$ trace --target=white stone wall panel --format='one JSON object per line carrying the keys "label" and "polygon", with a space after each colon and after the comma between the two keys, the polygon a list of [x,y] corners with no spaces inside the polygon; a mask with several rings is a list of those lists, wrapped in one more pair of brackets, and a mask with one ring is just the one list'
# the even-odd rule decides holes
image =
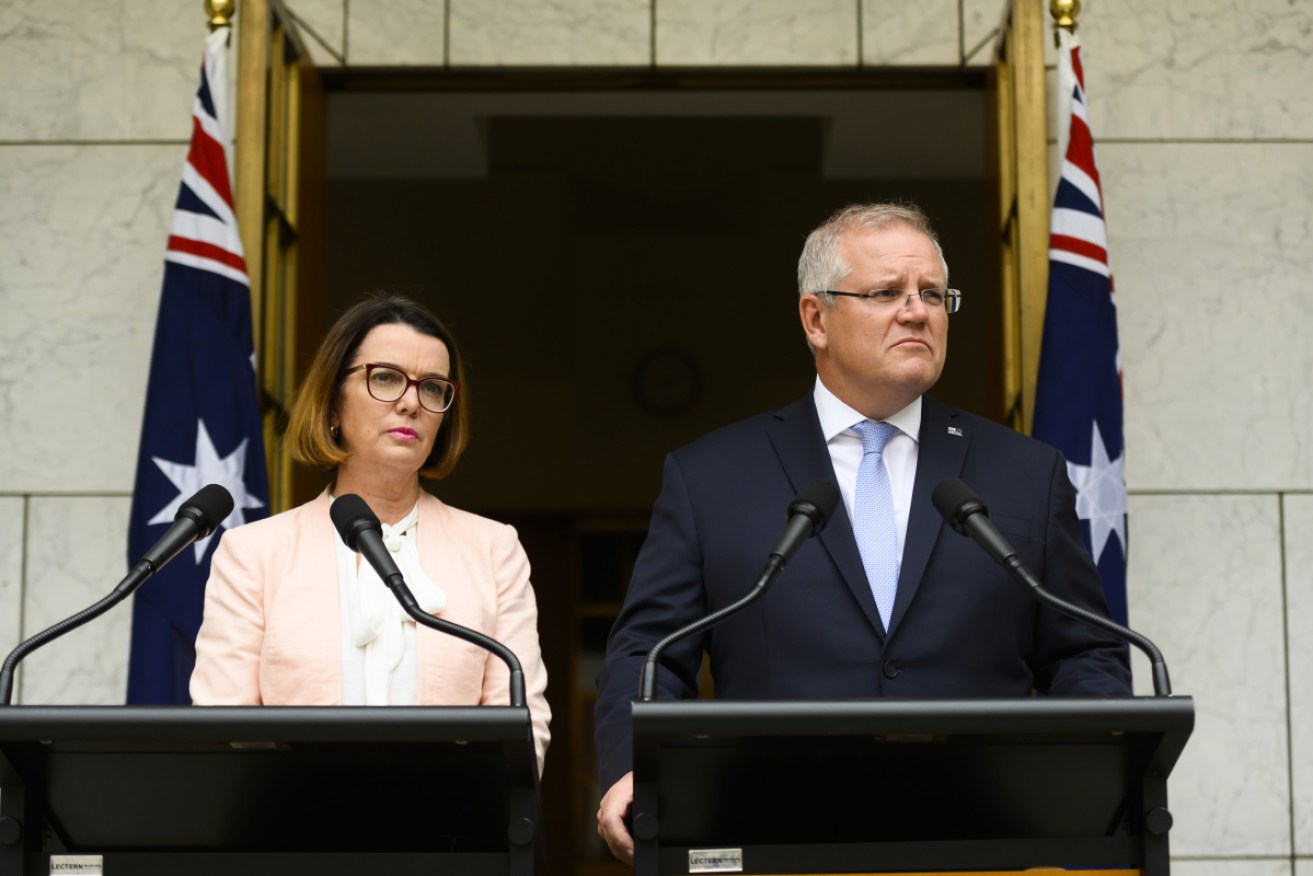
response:
{"label": "white stone wall panel", "polygon": [[854,66],[857,62],[857,16],[853,0],[656,0],[656,57],[658,66]]}
{"label": "white stone wall panel", "polygon": [[[1171,835],[1171,853],[1188,857],[1290,854],[1290,838],[1284,636],[1279,501],[1270,495],[1182,496],[1132,496],[1130,504],[1130,560],[1128,591],[1131,624],[1161,648],[1172,677],[1174,693],[1195,698],[1196,728],[1171,778],[1168,801],[1176,822]],[[1153,694],[1149,663],[1136,651],[1133,660],[1137,694]]]}
{"label": "white stone wall panel", "polygon": [[[27,538],[28,585],[24,602],[25,623],[30,636],[92,605],[109,594],[127,571],[126,533],[130,499],[114,497],[32,497]],[[28,705],[111,705],[125,702],[131,615],[131,601],[124,601],[99,617],[32,653],[20,667],[19,702]]]}
{"label": "white stone wall panel", "polygon": [[474,66],[600,66],[645,67],[651,64],[651,0],[507,0],[494,4],[473,0],[451,0],[451,63],[453,67]]}
{"label": "white stone wall panel", "polygon": [[[139,140],[184,139],[190,135],[189,107],[197,84],[207,26],[202,4],[169,0],[112,0],[104,3],[0,2],[0,141]],[[0,166],[0,176],[10,172]]]}
{"label": "white stone wall panel", "polygon": [[1125,389],[1127,476],[1131,489],[1269,490],[1313,488],[1313,394],[1307,389],[1313,369],[1313,311],[1307,304],[1308,253],[1313,252],[1313,212],[1291,206],[1313,204],[1313,144],[1104,144],[1097,146],[1105,196],[1110,256],[1115,281]]}
{"label": "white stone wall panel", "polygon": [[[1287,624],[1289,653],[1291,749],[1293,798],[1293,822],[1295,854],[1307,856],[1313,855],[1313,639],[1307,634],[1313,627],[1313,496],[1302,494],[1283,497],[1283,514],[1286,575]],[[1305,862],[1305,876],[1313,875],[1313,868]]]}
{"label": "white stone wall panel", "polygon": [[187,146],[179,145],[0,146],[0,287],[0,447],[0,490],[7,492],[122,492],[132,489],[147,373],[162,280],[164,247]]}

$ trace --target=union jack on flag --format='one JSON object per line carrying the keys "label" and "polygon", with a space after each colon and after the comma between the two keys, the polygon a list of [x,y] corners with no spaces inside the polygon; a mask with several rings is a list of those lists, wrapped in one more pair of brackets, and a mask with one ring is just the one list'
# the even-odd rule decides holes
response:
{"label": "union jack on flag", "polygon": [[1064,160],[1052,210],[1047,301],[1032,434],[1061,450],[1067,459],[1069,475],[1077,492],[1077,510],[1085,542],[1099,570],[1110,611],[1117,621],[1126,624],[1127,498],[1124,475],[1123,400],[1113,279],[1109,264],[1102,192],[1089,123],[1079,40],[1072,34],[1059,30],[1059,148]]}
{"label": "union jack on flag", "polygon": [[134,600],[127,700],[129,704],[189,704],[188,685],[194,662],[194,640],[200,625],[210,557],[222,531],[266,514],[267,483],[254,366],[250,289],[234,212],[220,108],[226,83],[227,28],[212,33],[206,42],[199,89],[194,100],[192,135],[166,248],[164,274],[152,354],[128,536],[128,562],[130,568],[165,531],[182,503],[207,483],[221,483],[234,497],[234,508],[217,532],[168,564],[136,593]]}

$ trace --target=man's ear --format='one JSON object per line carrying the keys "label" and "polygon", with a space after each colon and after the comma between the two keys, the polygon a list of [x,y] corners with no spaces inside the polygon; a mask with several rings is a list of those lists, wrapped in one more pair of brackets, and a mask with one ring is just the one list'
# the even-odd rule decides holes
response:
{"label": "man's ear", "polygon": [[827,345],[827,323],[830,309],[814,294],[800,296],[799,303],[799,314],[803,329],[809,344],[813,349],[824,349]]}

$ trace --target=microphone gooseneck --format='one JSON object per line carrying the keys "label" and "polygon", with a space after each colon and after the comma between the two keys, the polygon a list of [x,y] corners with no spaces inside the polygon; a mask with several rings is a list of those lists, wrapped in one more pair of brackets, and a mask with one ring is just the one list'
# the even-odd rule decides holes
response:
{"label": "microphone gooseneck", "polygon": [[182,504],[168,530],[143,556],[109,595],[93,605],[20,643],[8,656],[0,668],[0,704],[10,705],[14,672],[19,662],[37,648],[93,619],[130,595],[192,543],[211,534],[232,512],[234,502],[228,490],[216,483],[204,487]]}
{"label": "microphone gooseneck", "polygon": [[670,644],[711,627],[745,608],[764,595],[776,577],[804,541],[821,531],[828,522],[839,502],[840,494],[836,485],[829,480],[819,479],[807,484],[789,505],[787,521],[784,532],[768,556],[766,563],[755,584],[748,594],[734,603],[721,609],[670,634],[653,646],[647,656],[640,675],[639,694],[643,701],[655,700],[657,668],[660,655]]}
{"label": "microphone gooseneck", "polygon": [[359,553],[374,569],[407,614],[418,623],[477,645],[494,654],[506,664],[510,672],[509,695],[511,706],[522,707],[526,705],[524,672],[516,655],[503,644],[482,633],[425,612],[419,605],[383,541],[381,522],[362,498],[354,494],[346,494],[335,498],[330,507],[330,517],[341,538],[348,548]]}
{"label": "microphone gooseneck", "polygon": [[1064,612],[1108,631],[1139,648],[1150,659],[1155,696],[1170,696],[1171,686],[1165,661],[1158,647],[1145,636],[1108,618],[1066,601],[1047,591],[1039,580],[989,518],[986,504],[961,479],[949,478],[940,482],[932,493],[932,503],[954,530],[973,539],[998,563],[1039,600]]}

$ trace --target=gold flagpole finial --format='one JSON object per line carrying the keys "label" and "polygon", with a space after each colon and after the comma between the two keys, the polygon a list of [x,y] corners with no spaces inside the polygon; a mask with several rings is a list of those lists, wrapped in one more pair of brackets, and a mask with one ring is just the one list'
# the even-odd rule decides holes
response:
{"label": "gold flagpole finial", "polygon": [[1077,18],[1081,9],[1080,0],[1050,0],[1050,13],[1054,19],[1055,27],[1064,28],[1073,34],[1077,27]]}
{"label": "gold flagpole finial", "polygon": [[232,23],[232,18],[236,8],[236,0],[205,0],[204,7],[209,20],[209,27],[212,32],[223,27],[230,27]]}

